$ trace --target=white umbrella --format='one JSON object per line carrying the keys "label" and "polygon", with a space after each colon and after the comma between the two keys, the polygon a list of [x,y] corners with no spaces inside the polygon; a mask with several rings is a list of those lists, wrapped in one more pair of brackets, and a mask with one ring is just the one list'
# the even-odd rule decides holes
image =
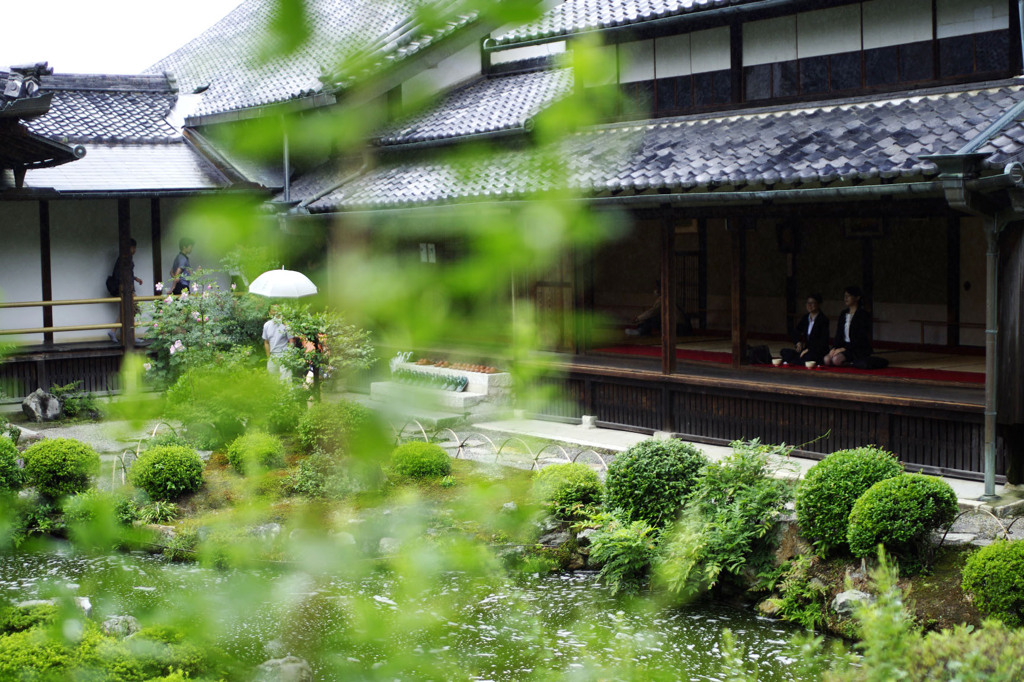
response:
{"label": "white umbrella", "polygon": [[249,286],[249,292],[255,294],[271,298],[298,298],[312,295],[318,292],[316,285],[302,273],[296,271],[286,270],[282,267],[278,270],[270,270],[259,275]]}

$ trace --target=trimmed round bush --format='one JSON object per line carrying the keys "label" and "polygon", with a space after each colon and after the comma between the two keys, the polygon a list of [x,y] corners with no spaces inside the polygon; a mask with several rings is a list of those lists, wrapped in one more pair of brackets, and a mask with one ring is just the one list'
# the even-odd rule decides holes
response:
{"label": "trimmed round bush", "polygon": [[242,474],[251,473],[255,470],[279,468],[284,465],[285,450],[280,438],[271,434],[260,432],[251,432],[243,435],[234,440],[227,449],[226,455],[229,462],[235,470]]}
{"label": "trimmed round bush", "polygon": [[605,485],[605,500],[607,508],[620,510],[624,521],[642,520],[660,528],[677,518],[707,461],[702,452],[690,444],[677,440],[660,440],[648,439],[633,446],[617,457],[609,467]]}
{"label": "trimmed round bush", "polygon": [[972,596],[977,607],[983,615],[995,617],[1012,627],[1024,627],[1024,540],[1012,541],[1001,540],[980,549],[969,556],[962,573],[962,589]]}
{"label": "trimmed round bush", "polygon": [[100,466],[99,455],[87,444],[71,439],[59,438],[40,441],[33,445],[24,452],[26,480],[29,484],[35,486],[38,492],[45,497],[55,499],[80,492],[88,488],[90,476],[97,474]]}
{"label": "trimmed round bush", "polygon": [[299,419],[296,431],[298,439],[305,452],[310,453],[318,450],[331,453],[348,448],[354,435],[371,424],[373,420],[370,410],[355,403],[343,401],[336,403],[321,402],[310,407]]}
{"label": "trimmed round bush", "polygon": [[561,518],[570,518],[576,515],[580,508],[600,503],[603,491],[603,487],[597,473],[585,464],[577,463],[547,465],[534,474],[534,490],[537,497],[547,504],[551,513]]}
{"label": "trimmed round bush", "polygon": [[875,556],[879,544],[884,545],[887,552],[899,558],[903,575],[913,574],[920,568],[930,532],[953,521],[959,510],[956,495],[950,485],[941,479],[917,474],[903,474],[875,483],[858,499],[850,513],[847,539],[851,550],[856,557]]}
{"label": "trimmed round bush", "polygon": [[196,451],[188,447],[169,445],[151,448],[142,453],[132,465],[129,476],[132,484],[146,492],[152,500],[172,500],[199,489],[203,482],[203,463]]}
{"label": "trimmed round bush", "polygon": [[809,469],[797,488],[795,502],[797,519],[802,535],[814,545],[820,555],[824,556],[846,545],[849,514],[857,499],[875,483],[903,474],[902,466],[892,453],[873,447],[863,447],[854,449],[837,451]]}
{"label": "trimmed round bush", "polygon": [[23,487],[25,477],[24,472],[18,465],[19,452],[12,441],[0,434],[0,493],[7,491],[18,491]]}
{"label": "trimmed round bush", "polygon": [[452,472],[451,461],[446,451],[437,444],[421,442],[410,442],[399,446],[392,452],[391,461],[392,470],[397,474],[411,478],[430,478],[447,476]]}

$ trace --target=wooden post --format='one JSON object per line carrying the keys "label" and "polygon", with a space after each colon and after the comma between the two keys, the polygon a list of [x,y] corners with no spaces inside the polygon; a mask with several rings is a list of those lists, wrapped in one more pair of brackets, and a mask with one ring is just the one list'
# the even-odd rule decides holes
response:
{"label": "wooden post", "polygon": [[[50,218],[49,205],[48,200],[40,200],[39,205],[40,264],[41,268],[41,288],[42,300],[47,301],[53,300],[51,258]],[[43,306],[42,311],[43,327],[53,327],[53,311],[51,306]],[[54,340],[53,332],[44,332],[44,345],[52,345]],[[46,390],[49,386],[40,386]]]}
{"label": "wooden post", "polygon": [[961,280],[960,261],[960,225],[958,216],[950,216],[947,221],[947,315],[946,342],[947,346],[960,346],[960,341],[960,284]]}
{"label": "wooden post", "polygon": [[746,287],[745,269],[746,253],[746,232],[748,219],[731,217],[727,219],[727,227],[731,236],[731,322],[732,344],[732,367],[737,368],[744,362],[747,342]]}
{"label": "wooden post", "polygon": [[[126,352],[134,348],[134,281],[131,268],[125,266],[120,273],[120,283],[121,299],[120,306],[121,328],[121,340]],[[130,218],[130,200],[122,197],[118,202],[118,249],[121,259],[131,259],[130,248],[131,233]]]}
{"label": "wooden post", "polygon": [[662,374],[673,374],[676,368],[676,325],[677,311],[675,277],[675,227],[667,208],[661,220],[661,270],[660,281]]}
{"label": "wooden post", "polygon": [[706,331],[708,327],[707,318],[708,298],[707,289],[707,221],[704,217],[698,220],[698,288],[699,328]]}
{"label": "wooden post", "polygon": [[162,222],[160,200],[157,196],[151,199],[151,240],[153,285],[164,280],[164,276],[162,273]]}

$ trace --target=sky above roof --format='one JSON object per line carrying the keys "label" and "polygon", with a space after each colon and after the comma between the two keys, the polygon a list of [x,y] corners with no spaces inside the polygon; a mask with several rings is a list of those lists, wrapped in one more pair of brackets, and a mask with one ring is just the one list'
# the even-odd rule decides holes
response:
{"label": "sky above roof", "polygon": [[12,65],[46,61],[59,73],[89,73],[130,74],[139,73],[197,36],[237,6],[242,0],[176,0],[172,4],[149,0],[36,0],[16,25],[7,25],[0,40],[0,71]]}

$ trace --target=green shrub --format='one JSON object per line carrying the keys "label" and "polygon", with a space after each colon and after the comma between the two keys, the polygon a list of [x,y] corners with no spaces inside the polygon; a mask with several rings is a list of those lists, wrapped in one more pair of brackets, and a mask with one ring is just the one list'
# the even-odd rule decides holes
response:
{"label": "green shrub", "polygon": [[0,493],[7,491],[18,491],[23,487],[25,479],[24,470],[17,465],[20,454],[12,441],[5,437],[0,436]]}
{"label": "green shrub", "polygon": [[81,390],[82,380],[77,380],[63,386],[54,384],[50,389],[50,393],[59,400],[63,416],[70,419],[82,418],[93,419],[98,419],[100,415],[95,396],[89,392]]}
{"label": "green shrub", "polygon": [[111,548],[123,544],[125,540],[125,519],[135,512],[134,502],[122,494],[92,489],[63,499],[64,522],[71,538],[80,546],[99,548]]}
{"label": "green shrub", "polygon": [[285,449],[279,437],[261,432],[255,431],[243,435],[234,440],[229,446],[226,453],[228,461],[235,470],[243,474],[250,473],[262,469],[278,468],[284,465]]}
{"label": "green shrub", "polygon": [[795,558],[785,569],[778,587],[780,597],[776,602],[778,618],[799,624],[806,629],[820,628],[825,623],[828,589],[823,582],[812,577],[811,568],[817,559],[811,555],[802,555]]}
{"label": "green shrub", "polygon": [[355,403],[343,401],[336,403],[321,402],[310,407],[301,417],[296,428],[297,437],[305,452],[311,453],[317,450],[331,453],[350,448],[350,441],[373,422],[372,413],[366,408]]}
{"label": "green shrub", "polygon": [[444,449],[437,444],[414,441],[400,445],[391,454],[391,465],[392,471],[399,475],[417,479],[428,478],[439,478],[449,475],[452,470],[450,457]]}
{"label": "green shrub", "polygon": [[825,556],[846,545],[849,514],[858,498],[874,484],[902,473],[902,466],[892,453],[872,447],[837,451],[812,467],[798,486],[796,494],[796,514],[801,533],[807,540],[813,544],[820,555]]}
{"label": "green shrub", "polygon": [[953,521],[958,512],[957,498],[951,487],[942,479],[915,474],[902,474],[875,484],[858,499],[850,513],[848,531],[848,542],[854,556],[865,557],[876,554],[879,544],[884,545],[887,552],[900,559],[900,571],[907,576],[919,571],[924,562],[930,532]]}
{"label": "green shrub", "polygon": [[54,499],[86,490],[89,484],[89,477],[97,473],[100,465],[99,455],[89,446],[76,440],[60,438],[43,440],[33,445],[24,452],[26,477],[29,484],[35,486],[38,492],[45,497]]}
{"label": "green shrub", "polygon": [[623,591],[635,591],[648,572],[657,554],[658,529],[641,519],[628,524],[614,521],[593,535],[591,541],[590,561],[601,567],[599,576],[609,587],[613,594]]}
{"label": "green shrub", "polygon": [[1024,627],[1024,540],[1018,541],[998,541],[975,552],[968,557],[962,575],[963,590],[972,596],[977,607],[982,614],[995,617],[1012,627]]}
{"label": "green shrub", "polygon": [[144,444],[146,449],[163,446],[167,446],[172,445],[176,446],[191,447],[192,445],[186,437],[173,431],[163,431],[146,440]]}
{"label": "green shrub", "polygon": [[586,513],[586,509],[600,503],[603,492],[603,487],[597,473],[588,466],[580,463],[566,463],[549,465],[537,471],[534,476],[534,491],[537,497],[548,505],[549,511],[557,517],[565,519],[574,519]]}
{"label": "green shrub", "polygon": [[302,459],[297,469],[290,474],[285,487],[293,493],[316,499],[340,499],[355,491],[356,487],[345,466],[329,454],[319,451]]}
{"label": "green shrub", "polygon": [[772,476],[770,455],[787,452],[782,448],[738,441],[733,443],[733,452],[721,461],[708,464],[701,475],[678,524],[674,527],[659,564],[658,578],[674,593],[688,599],[718,583],[722,575],[735,576],[749,572],[761,574],[772,566],[772,534],[776,520],[791,497],[789,483]]}
{"label": "green shrub", "polygon": [[707,462],[703,454],[693,446],[678,440],[658,440],[650,439],[638,443],[617,457],[609,467],[606,482],[606,504],[608,508],[621,510],[622,518],[627,521],[642,520],[659,527],[675,520],[696,483],[698,475]]}
{"label": "green shrub", "polygon": [[143,490],[154,500],[170,500],[198,490],[203,482],[203,463],[196,451],[190,448],[178,446],[161,446],[145,450],[132,465],[129,476],[132,484]]}
{"label": "green shrub", "polygon": [[307,408],[308,393],[300,386],[282,384],[278,393],[274,397],[274,401],[262,422],[270,433],[281,435],[290,435],[295,433],[299,423]]}
{"label": "green shrub", "polygon": [[45,603],[40,603],[27,606],[11,606],[0,609],[0,636],[16,632],[24,631],[40,625],[48,625],[56,621],[58,614],[58,608],[55,604]]}

